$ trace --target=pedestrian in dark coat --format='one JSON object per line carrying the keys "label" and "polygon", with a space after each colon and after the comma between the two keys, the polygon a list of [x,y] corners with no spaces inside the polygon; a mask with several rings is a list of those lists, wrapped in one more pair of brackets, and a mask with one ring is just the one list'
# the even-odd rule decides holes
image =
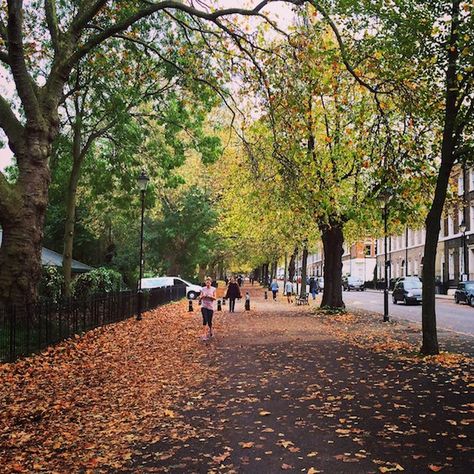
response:
{"label": "pedestrian in dark coat", "polygon": [[309,288],[312,295],[312,299],[315,300],[316,296],[318,293],[318,284],[317,280],[313,277],[311,277],[309,281]]}
{"label": "pedestrian in dark coat", "polygon": [[237,298],[241,299],[241,294],[239,285],[236,282],[234,277],[231,277],[230,282],[229,282],[225,296],[225,298],[229,300],[229,312],[235,312],[235,301]]}

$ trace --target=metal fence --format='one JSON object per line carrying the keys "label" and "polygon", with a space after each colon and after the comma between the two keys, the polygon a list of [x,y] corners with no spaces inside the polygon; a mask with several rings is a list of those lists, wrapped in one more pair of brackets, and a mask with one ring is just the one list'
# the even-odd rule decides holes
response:
{"label": "metal fence", "polygon": [[[124,320],[136,314],[138,301],[138,293],[134,291],[126,291],[95,295],[84,300],[66,299],[58,303],[46,301],[31,305],[0,307],[0,362],[10,362],[22,357],[42,350],[47,347],[70,337],[107,324]],[[180,299],[186,296],[186,286],[174,286],[172,287],[156,288],[143,293],[142,312],[147,311],[169,302]]]}

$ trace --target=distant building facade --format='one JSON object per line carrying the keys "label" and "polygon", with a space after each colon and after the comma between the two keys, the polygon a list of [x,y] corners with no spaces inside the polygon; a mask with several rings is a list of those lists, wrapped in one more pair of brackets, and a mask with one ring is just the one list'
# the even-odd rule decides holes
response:
{"label": "distant building facade", "polygon": [[[451,178],[451,189],[458,192],[458,202],[446,211],[442,219],[436,258],[435,277],[441,289],[445,291],[455,288],[462,279],[474,280],[474,168],[468,169],[458,166],[453,171]],[[412,229],[406,228],[402,235],[393,235],[388,237],[387,250],[387,259],[390,263],[389,270],[389,278],[392,280],[402,276],[422,276],[424,247],[426,234],[424,229]],[[377,276],[380,281],[384,278],[384,262],[385,256],[384,237],[377,239]],[[463,224],[466,232],[461,232]]]}

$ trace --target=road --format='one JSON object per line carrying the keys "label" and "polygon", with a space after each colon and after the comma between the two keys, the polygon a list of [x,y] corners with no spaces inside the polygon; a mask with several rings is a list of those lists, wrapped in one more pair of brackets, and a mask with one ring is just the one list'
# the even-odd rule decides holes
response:
{"label": "road", "polygon": [[[455,305],[454,300],[437,298],[436,303],[437,326],[440,328],[474,336],[474,308],[464,304]],[[364,292],[343,292],[344,302],[348,308],[357,308],[377,312],[383,314],[383,292],[366,291]],[[400,303],[395,306],[392,302],[392,298],[390,293],[389,298],[389,311],[390,317],[412,321],[421,323],[421,305],[405,305]]]}

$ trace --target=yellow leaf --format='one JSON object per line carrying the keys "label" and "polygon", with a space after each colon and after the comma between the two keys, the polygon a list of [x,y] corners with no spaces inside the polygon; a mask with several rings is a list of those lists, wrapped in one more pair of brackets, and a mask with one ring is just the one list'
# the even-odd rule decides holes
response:
{"label": "yellow leaf", "polygon": [[401,465],[397,464],[395,466],[387,467],[379,467],[379,471],[383,473],[398,471],[404,471],[404,469]]}
{"label": "yellow leaf", "polygon": [[252,448],[254,444],[253,442],[252,442],[239,442],[239,445],[243,448],[247,448],[245,449]]}
{"label": "yellow leaf", "polygon": [[271,414],[271,412],[265,411],[260,411],[259,414],[261,416],[267,416]]}
{"label": "yellow leaf", "polygon": [[431,464],[429,465],[428,466],[428,467],[430,470],[434,472],[438,472],[442,470],[443,468],[443,466],[439,466]]}

